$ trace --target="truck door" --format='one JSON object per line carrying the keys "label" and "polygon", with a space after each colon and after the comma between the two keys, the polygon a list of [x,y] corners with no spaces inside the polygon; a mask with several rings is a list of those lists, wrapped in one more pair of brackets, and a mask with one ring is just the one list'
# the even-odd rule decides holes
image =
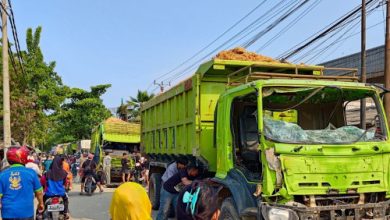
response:
{"label": "truck door", "polygon": [[259,181],[261,174],[261,167],[259,145],[259,137],[257,115],[258,108],[257,107],[257,97],[255,93],[251,93],[246,95],[237,97],[233,99],[231,107],[232,110],[231,115],[231,128],[234,146],[234,167],[241,171],[249,181]]}

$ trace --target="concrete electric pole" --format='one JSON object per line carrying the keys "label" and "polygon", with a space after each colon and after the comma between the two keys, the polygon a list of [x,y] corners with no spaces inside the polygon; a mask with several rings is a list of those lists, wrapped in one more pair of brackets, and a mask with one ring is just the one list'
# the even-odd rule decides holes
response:
{"label": "concrete electric pole", "polygon": [[[361,67],[360,71],[361,75],[361,81],[362,83],[366,83],[366,1],[362,0],[361,13]],[[361,122],[361,127],[362,129],[366,129],[366,100],[362,98],[361,103]]]}
{"label": "concrete electric pole", "polygon": [[[390,7],[389,0],[387,0],[386,3],[386,24],[385,43],[385,62],[384,75],[385,87],[386,89],[390,89]],[[385,110],[387,118],[387,122],[390,126],[390,94],[385,94],[384,98]]]}
{"label": "concrete electric pole", "polygon": [[[4,154],[4,159],[6,159],[6,152],[8,147],[11,146],[11,131],[10,108],[10,95],[9,76],[8,53],[8,48],[7,25],[7,12],[4,10],[2,10],[2,62],[3,84],[3,122]],[[3,9],[7,9],[7,0],[2,0]]]}

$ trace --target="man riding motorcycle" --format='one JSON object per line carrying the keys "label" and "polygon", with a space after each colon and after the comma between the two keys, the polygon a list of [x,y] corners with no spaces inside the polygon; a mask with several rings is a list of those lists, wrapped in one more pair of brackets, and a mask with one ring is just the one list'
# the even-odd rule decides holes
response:
{"label": "man riding motorcycle", "polygon": [[88,159],[84,162],[83,162],[81,170],[82,175],[81,186],[81,190],[80,194],[81,196],[84,192],[84,185],[86,177],[86,176],[91,175],[95,180],[100,190],[100,192],[104,192],[103,191],[100,181],[101,183],[100,179],[96,173],[97,164],[93,160],[94,155],[92,154],[88,154]]}

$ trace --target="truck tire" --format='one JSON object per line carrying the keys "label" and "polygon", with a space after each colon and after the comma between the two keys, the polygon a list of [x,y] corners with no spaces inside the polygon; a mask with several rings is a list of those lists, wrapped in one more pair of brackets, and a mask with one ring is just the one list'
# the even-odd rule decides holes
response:
{"label": "truck tire", "polygon": [[150,200],[152,205],[152,209],[154,210],[158,210],[160,205],[160,199],[161,181],[161,174],[159,173],[152,173],[150,177],[149,184],[149,190],[148,192]]}
{"label": "truck tire", "polygon": [[236,209],[235,203],[233,198],[231,197],[227,197],[223,202],[221,208],[221,212],[219,218],[219,220],[239,220],[240,218]]}

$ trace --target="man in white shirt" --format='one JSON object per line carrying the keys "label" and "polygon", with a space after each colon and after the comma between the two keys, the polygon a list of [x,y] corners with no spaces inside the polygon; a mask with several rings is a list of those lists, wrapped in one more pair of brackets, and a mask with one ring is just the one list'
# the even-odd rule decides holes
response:
{"label": "man in white shirt", "polygon": [[106,178],[106,185],[109,185],[111,181],[111,175],[110,177],[111,167],[111,157],[109,156],[109,152],[107,152],[106,151],[105,156],[103,160],[103,170],[105,174]]}

